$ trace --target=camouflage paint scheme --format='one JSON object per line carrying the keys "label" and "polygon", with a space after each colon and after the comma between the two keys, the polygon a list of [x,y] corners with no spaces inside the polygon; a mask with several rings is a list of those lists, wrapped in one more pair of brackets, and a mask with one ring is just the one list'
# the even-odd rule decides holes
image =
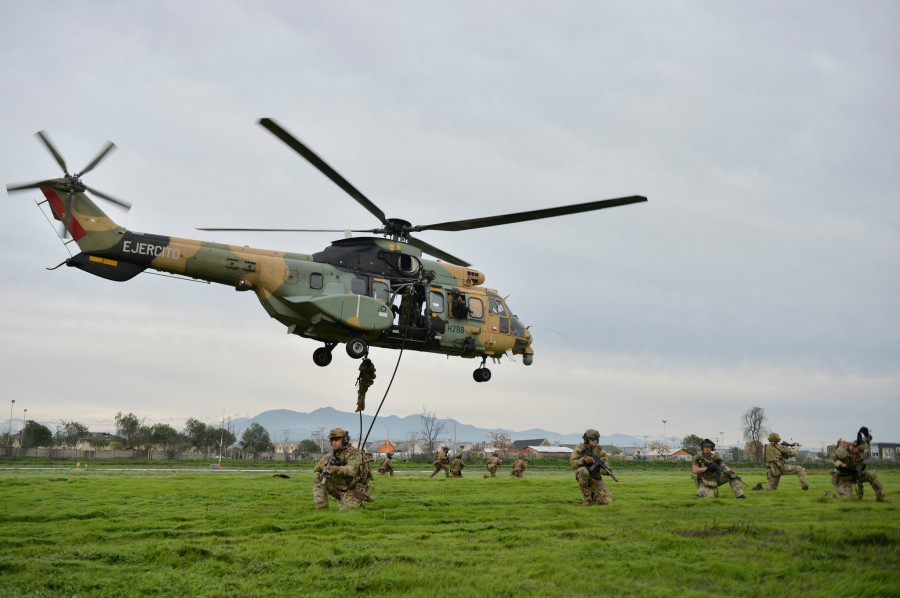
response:
{"label": "camouflage paint scheme", "polygon": [[[73,196],[70,233],[82,252],[66,261],[67,265],[113,281],[127,281],[148,268],[254,292],[268,314],[286,326],[289,333],[333,344],[362,337],[370,346],[407,349],[463,356],[499,358],[506,353],[523,355],[526,366],[533,362],[532,335],[510,311],[496,290],[483,287],[484,275],[476,270],[444,262],[423,259],[420,249],[404,243],[376,237],[341,239],[322,251],[310,255],[199,241],[130,231],[116,224],[85,194],[77,191]],[[418,327],[395,326],[391,304],[403,290],[412,288],[426,296],[426,311]],[[65,222],[66,179],[51,179],[41,189],[56,219]],[[450,294],[457,290],[464,295],[468,313],[450,313]]]}

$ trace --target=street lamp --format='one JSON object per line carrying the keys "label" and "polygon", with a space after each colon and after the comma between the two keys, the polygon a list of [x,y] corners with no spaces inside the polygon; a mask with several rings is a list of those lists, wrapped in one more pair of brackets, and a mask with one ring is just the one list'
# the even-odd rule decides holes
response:
{"label": "street lamp", "polygon": [[11,408],[9,422],[7,437],[6,443],[7,447],[11,446],[11,425],[13,414],[13,410],[15,402],[15,399],[11,399]]}
{"label": "street lamp", "polygon": [[23,457],[25,456],[24,435],[24,430],[27,420],[27,408],[25,408],[23,416],[23,423],[22,428],[20,434],[20,446],[22,450]]}

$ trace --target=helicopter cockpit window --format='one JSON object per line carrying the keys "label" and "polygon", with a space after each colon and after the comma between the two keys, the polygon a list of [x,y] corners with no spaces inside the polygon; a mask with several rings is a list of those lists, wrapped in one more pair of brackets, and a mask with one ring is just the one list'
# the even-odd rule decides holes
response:
{"label": "helicopter cockpit window", "polygon": [[323,274],[314,272],[310,274],[309,285],[311,289],[321,289],[323,286]]}
{"label": "helicopter cockpit window", "polygon": [[511,318],[510,323],[510,334],[516,337],[521,338],[525,338],[525,328],[520,321],[516,318]]}
{"label": "helicopter cockpit window", "polygon": [[390,293],[389,285],[385,281],[375,280],[372,285],[372,296],[377,299],[382,301],[385,303],[389,303]]}
{"label": "helicopter cockpit window", "polygon": [[484,305],[482,300],[478,297],[469,297],[468,302],[469,314],[471,318],[478,319],[483,319],[485,314],[484,313]]}
{"label": "helicopter cockpit window", "polygon": [[358,295],[363,295],[367,294],[367,282],[365,278],[356,278],[352,279],[351,284],[351,293]]}
{"label": "helicopter cockpit window", "polygon": [[429,294],[429,301],[428,305],[431,312],[436,313],[443,313],[445,306],[445,302],[443,293],[439,291],[432,290]]}
{"label": "helicopter cockpit window", "polygon": [[489,299],[489,312],[494,315],[507,316],[507,311],[505,306],[503,302],[499,297],[495,297],[491,296]]}

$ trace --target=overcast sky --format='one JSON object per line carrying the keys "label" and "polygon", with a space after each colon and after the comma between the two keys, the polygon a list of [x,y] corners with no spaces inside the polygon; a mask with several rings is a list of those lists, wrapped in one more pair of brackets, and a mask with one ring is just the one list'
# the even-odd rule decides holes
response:
{"label": "overcast sky", "polygon": [[[109,139],[120,147],[85,178],[89,185],[135,203],[129,214],[110,205],[108,215],[131,230],[305,253],[318,252],[339,234],[200,233],[203,226],[358,228],[377,224],[371,215],[256,122],[270,116],[305,142],[390,216],[423,224],[640,194],[648,203],[543,221],[456,233],[422,232],[421,238],[473,263],[534,333],[534,365],[503,359],[486,385],[472,381],[477,361],[405,352],[382,413],[404,416],[428,410],[476,426],[578,432],[590,427],[654,439],[691,434],[737,442],[744,411],[762,406],[773,430],[815,448],[869,425],[876,440],[900,442],[900,75],[900,5],[894,2],[427,2],[0,2],[0,124],[0,179],[7,184],[58,176],[58,166],[32,135],[46,129],[72,170],[80,170]],[[119,410],[181,428],[189,416],[209,422],[274,409],[309,411],[325,405],[352,412],[358,363],[339,350],[327,369],[312,364],[315,341],[287,335],[250,293],[145,274],[127,283],[108,282],[74,269],[44,270],[69,256],[35,203],[39,192],[12,193],[0,206],[3,283],[0,287],[0,375],[15,430],[23,416],[52,425],[66,419],[107,430]],[[368,394],[370,414],[386,389],[399,352],[373,348],[379,378]]]}

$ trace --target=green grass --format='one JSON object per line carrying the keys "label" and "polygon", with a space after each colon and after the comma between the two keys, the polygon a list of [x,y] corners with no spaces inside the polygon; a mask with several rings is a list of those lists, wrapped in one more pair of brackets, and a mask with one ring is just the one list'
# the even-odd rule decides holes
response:
{"label": "green grass", "polygon": [[[817,472],[810,474],[811,491],[801,493],[796,478],[784,478],[779,492],[748,492],[748,500],[737,501],[725,486],[717,499],[696,499],[693,483],[684,472],[623,471],[618,484],[610,483],[615,502],[605,507],[580,508],[580,495],[572,472],[529,470],[523,480],[510,479],[507,465],[495,479],[482,479],[482,469],[471,467],[464,479],[428,478],[428,471],[405,469],[392,478],[376,477],[376,502],[352,511],[313,510],[310,468],[285,469],[291,479],[273,477],[271,472],[194,471],[0,470],[0,596],[351,596],[355,595],[428,596],[706,596],[716,593],[739,596],[897,596],[900,578],[900,472],[878,472],[892,504],[877,504],[869,487],[863,501],[834,501],[823,498],[831,477]],[[744,479],[754,484],[763,477],[749,472]]]}

